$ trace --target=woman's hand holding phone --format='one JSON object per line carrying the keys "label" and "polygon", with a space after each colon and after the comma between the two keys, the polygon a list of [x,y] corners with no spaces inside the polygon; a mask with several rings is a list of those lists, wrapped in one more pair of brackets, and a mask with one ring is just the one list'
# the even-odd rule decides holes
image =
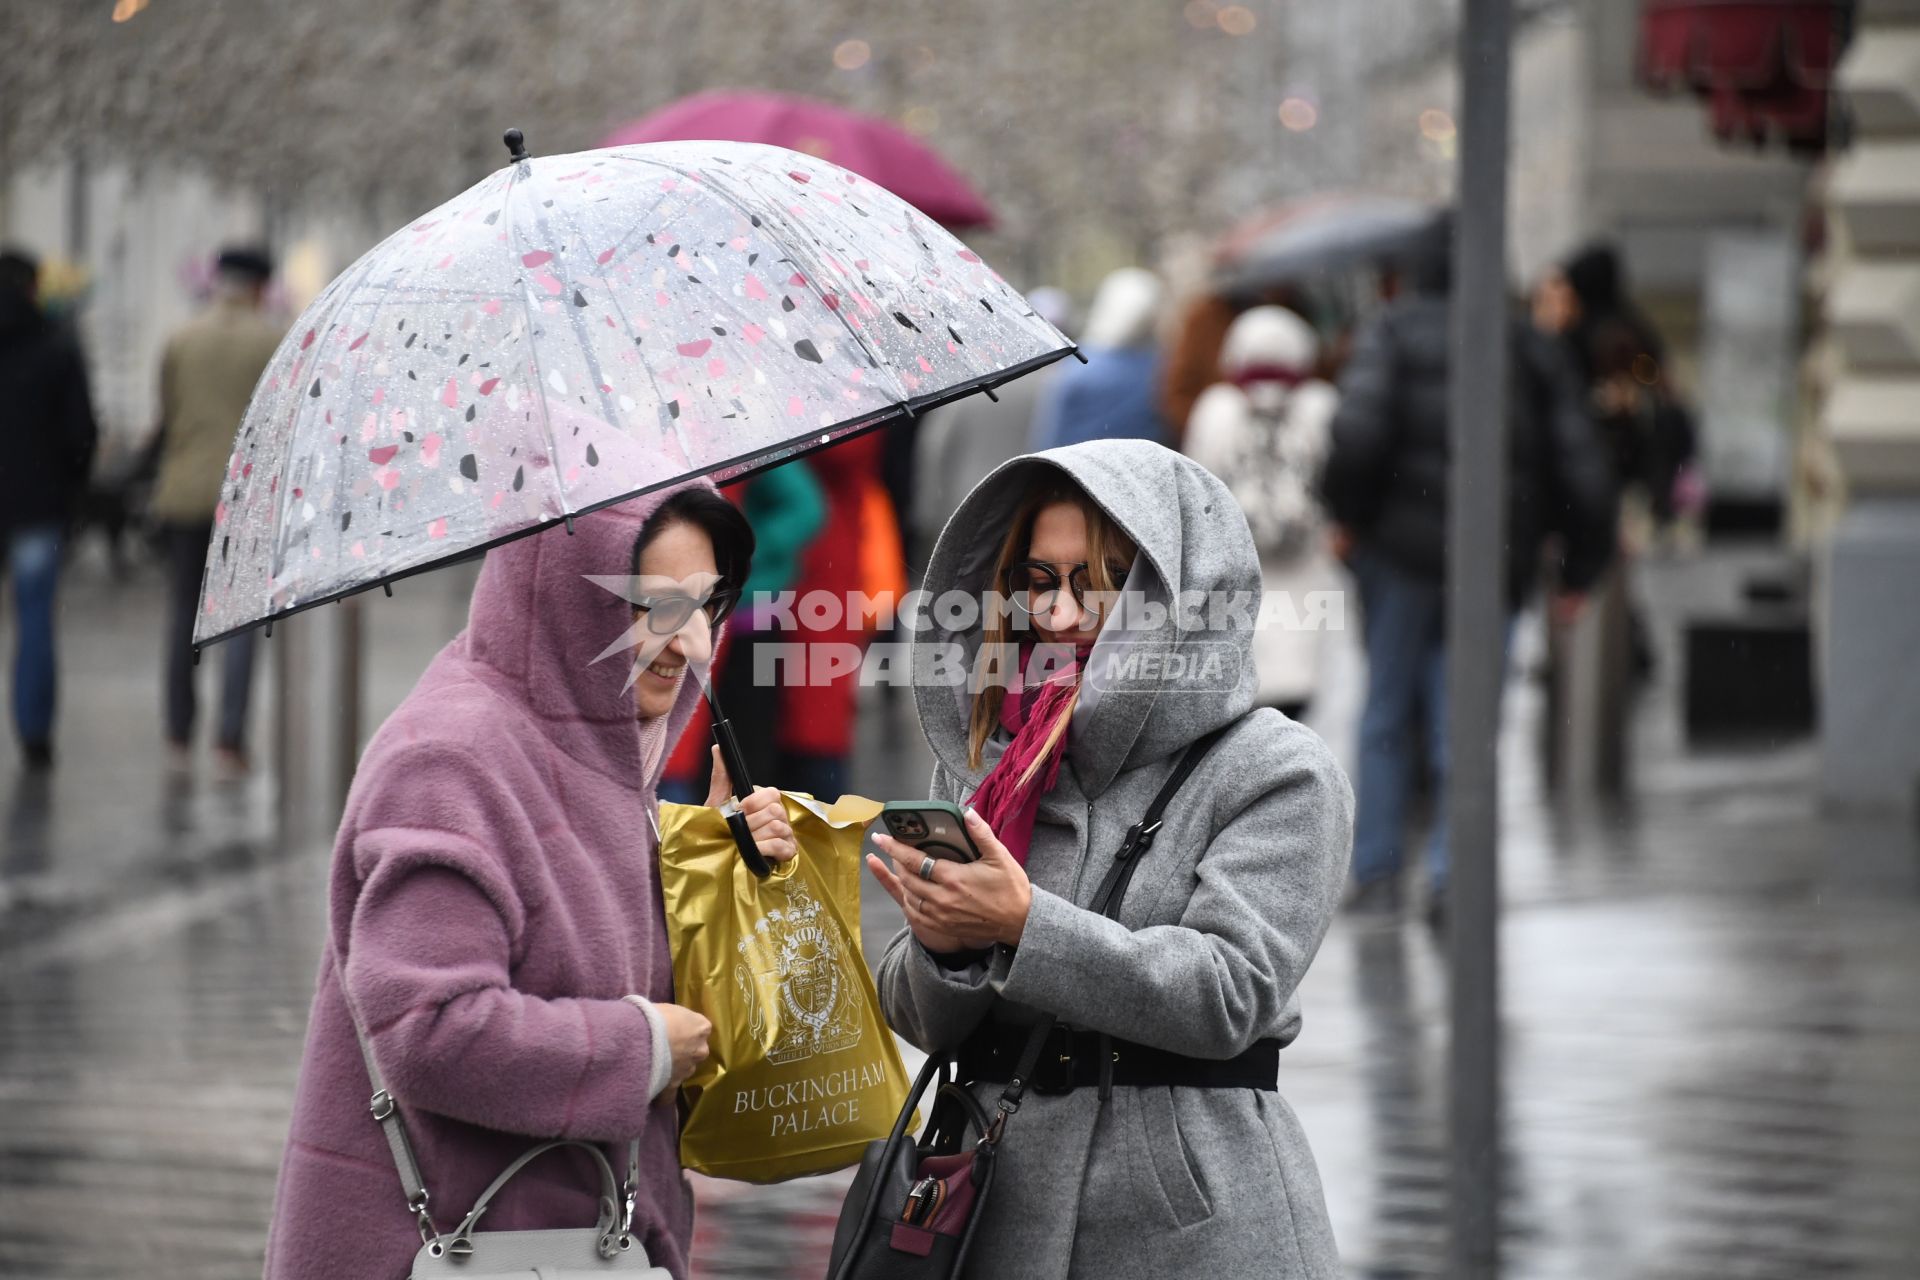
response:
{"label": "woman's hand holding phone", "polygon": [[969,808],[965,815],[966,833],[982,856],[969,864],[942,858],[935,859],[930,880],[919,873],[928,855],[878,830],[871,839],[887,858],[868,855],[868,865],[889,895],[901,906],[916,937],[929,951],[950,952],[1002,943],[1016,946],[1022,936],[1031,902],[1031,886],[1026,874],[982,818]]}
{"label": "woman's hand holding phone", "polygon": [[[866,859],[868,866],[885,890],[901,908],[914,935],[926,950],[938,954],[948,954],[971,949],[976,944],[944,932],[932,925],[916,908],[915,902],[902,887],[901,877],[894,872],[885,858],[869,854]],[[876,833],[873,838],[875,846],[886,850],[889,857],[893,857],[895,848],[905,848],[883,834]]]}

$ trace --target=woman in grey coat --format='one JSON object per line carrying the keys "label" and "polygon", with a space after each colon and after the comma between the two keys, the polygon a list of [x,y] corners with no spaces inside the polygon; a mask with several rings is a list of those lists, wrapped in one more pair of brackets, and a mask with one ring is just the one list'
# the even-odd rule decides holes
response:
{"label": "woman in grey coat", "polygon": [[[1312,1153],[1297,1119],[1275,1088],[1275,1052],[1300,1033],[1297,989],[1335,910],[1350,854],[1352,795],[1341,770],[1317,736],[1274,710],[1254,710],[1253,622],[1259,614],[1260,566],[1246,521],[1223,483],[1195,463],[1147,441],[1097,441],[1012,460],[983,481],[946,526],[925,582],[932,594],[1007,592],[1020,608],[955,627],[931,620],[915,642],[916,705],[936,758],[932,797],[967,804],[980,862],[936,864],[879,834],[869,865],[909,918],[880,961],[877,984],[891,1025],[929,1052],[961,1047],[963,1064],[997,1063],[974,1088],[989,1111],[1030,1024],[1049,1015],[1064,1024],[999,1148],[997,1180],[965,1267],[972,1277],[1332,1277],[1340,1271]],[[1122,842],[1189,745],[1223,726],[1224,732],[1177,795],[1127,890],[1116,922],[1087,908]],[[1009,650],[1021,657],[1013,689],[956,683],[952,673]],[[1094,1083],[1095,1045],[1113,1050],[1112,1089]],[[1028,665],[1033,654],[1070,653],[1051,673]]]}

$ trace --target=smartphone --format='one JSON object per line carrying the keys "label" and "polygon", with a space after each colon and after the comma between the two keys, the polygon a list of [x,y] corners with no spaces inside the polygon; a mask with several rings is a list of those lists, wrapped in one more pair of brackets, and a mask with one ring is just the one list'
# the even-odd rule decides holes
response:
{"label": "smartphone", "polygon": [[924,800],[885,803],[879,815],[879,821],[893,838],[930,856],[967,863],[982,856],[966,831],[962,810],[952,803]]}

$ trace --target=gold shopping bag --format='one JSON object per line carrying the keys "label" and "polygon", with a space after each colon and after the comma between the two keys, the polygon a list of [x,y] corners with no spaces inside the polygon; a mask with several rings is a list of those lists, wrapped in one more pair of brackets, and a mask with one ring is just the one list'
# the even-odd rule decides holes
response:
{"label": "gold shopping bag", "polygon": [[830,808],[801,793],[782,796],[801,853],[765,880],[756,879],[742,861],[722,814],[711,806],[660,805],[660,872],[673,961],[676,1000],[712,1021],[711,1055],[682,1087],[681,1161],[685,1167],[716,1177],[760,1183],[828,1172],[858,1163],[870,1142],[887,1138],[910,1084],[864,959],[860,934],[861,839],[879,803],[846,795]]}

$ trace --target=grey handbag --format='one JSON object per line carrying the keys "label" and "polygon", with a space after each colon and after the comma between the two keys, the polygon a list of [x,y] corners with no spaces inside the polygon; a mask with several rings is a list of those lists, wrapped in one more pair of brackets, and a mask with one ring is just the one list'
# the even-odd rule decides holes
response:
{"label": "grey handbag", "polygon": [[[453,1232],[442,1235],[431,1218],[428,1193],[395,1099],[385,1087],[357,1016],[347,1001],[373,1092],[369,1108],[374,1120],[381,1126],[399,1173],[408,1211],[415,1215],[423,1243],[414,1260],[410,1280],[510,1280],[598,1280],[603,1277],[642,1277],[646,1280],[673,1280],[667,1269],[652,1266],[642,1245],[631,1234],[639,1161],[639,1140],[629,1141],[625,1186],[620,1185],[604,1153],[595,1145],[579,1140],[554,1140],[538,1144],[508,1165],[489,1185]],[[592,1228],[477,1232],[475,1226],[499,1191],[531,1162],[550,1151],[572,1147],[589,1153],[600,1177],[599,1218]]]}

